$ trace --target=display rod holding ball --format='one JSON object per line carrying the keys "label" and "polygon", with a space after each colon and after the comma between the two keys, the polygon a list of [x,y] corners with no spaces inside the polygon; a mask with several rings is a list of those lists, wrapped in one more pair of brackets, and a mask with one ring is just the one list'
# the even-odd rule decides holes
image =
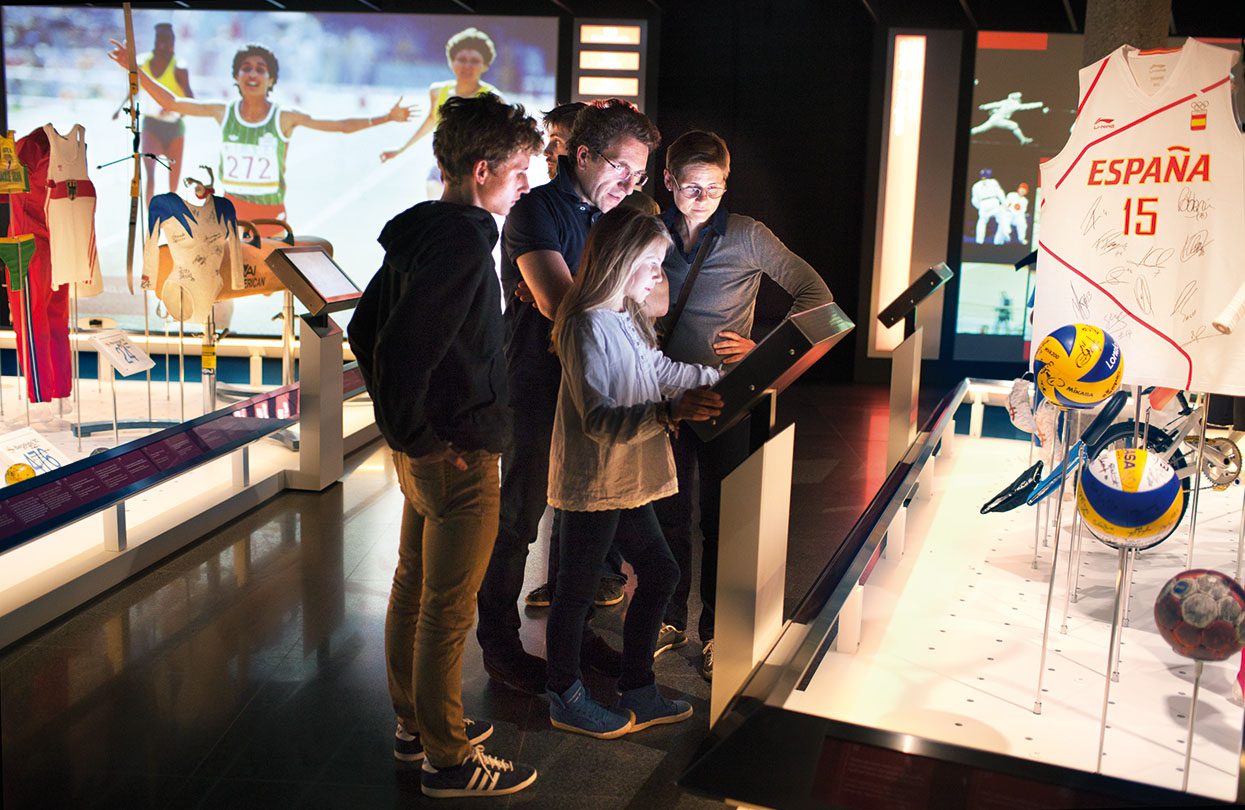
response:
{"label": "display rod holding ball", "polygon": [[1182,572],[1171,578],[1161,589],[1154,606],[1155,621],[1161,636],[1177,654],[1195,660],[1195,679],[1187,735],[1182,789],[1187,790],[1196,710],[1204,661],[1224,661],[1240,652],[1245,643],[1245,590],[1232,578],[1220,572],[1206,569],[1190,569]]}
{"label": "display rod holding ball", "polygon": [[[1070,324],[1056,329],[1042,340],[1035,353],[1033,368],[1037,385],[1044,398],[1064,411],[1062,437],[1065,451],[1070,444],[1070,422],[1066,410],[1090,408],[1100,404],[1112,396],[1119,388],[1123,369],[1123,357],[1113,338],[1101,328],[1086,324]],[[1055,530],[1036,692],[1033,711],[1036,715],[1041,713],[1043,682],[1062,522],[1062,509],[1069,465],[1065,463],[1061,470],[1059,495],[1056,505]]]}

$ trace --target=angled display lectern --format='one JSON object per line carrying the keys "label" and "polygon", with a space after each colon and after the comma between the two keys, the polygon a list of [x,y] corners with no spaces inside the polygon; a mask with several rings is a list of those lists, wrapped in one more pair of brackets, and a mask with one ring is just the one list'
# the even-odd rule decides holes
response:
{"label": "angled display lectern", "polygon": [[710,720],[711,725],[781,632],[795,425],[773,436],[777,397],[855,327],[838,305],[830,303],[789,316],[713,387],[724,398],[723,412],[716,419],[688,424],[702,440],[711,440],[747,417],[751,419],[751,455],[722,481],[714,662]]}
{"label": "angled display lectern", "polygon": [[287,476],[290,488],[320,491],[337,481],[343,473],[342,391],[343,387],[343,330],[329,317],[330,313],[353,308],[363,293],[320,246],[293,246],[273,250],[265,261],[281,282],[308,311],[300,316],[299,395],[300,407],[299,470]]}

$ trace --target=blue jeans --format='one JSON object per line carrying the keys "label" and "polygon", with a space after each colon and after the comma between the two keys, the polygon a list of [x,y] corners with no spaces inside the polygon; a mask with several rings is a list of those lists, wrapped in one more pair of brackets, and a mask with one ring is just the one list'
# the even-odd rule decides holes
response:
{"label": "blue jeans", "polygon": [[651,504],[634,509],[587,512],[562,511],[558,582],[547,623],[548,688],[559,695],[580,679],[580,651],[585,621],[598,586],[601,566],[612,543],[616,542],[635,572],[637,580],[634,596],[627,610],[623,630],[622,673],[618,684],[620,691],[653,684],[653,652],[665,607],[679,580],[679,568],[666,543]]}

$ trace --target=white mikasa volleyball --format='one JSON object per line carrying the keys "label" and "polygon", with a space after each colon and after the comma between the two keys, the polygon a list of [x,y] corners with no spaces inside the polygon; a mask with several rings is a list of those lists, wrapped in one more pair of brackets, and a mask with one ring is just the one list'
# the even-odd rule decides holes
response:
{"label": "white mikasa volleyball", "polygon": [[1166,538],[1175,528],[1183,512],[1183,490],[1174,470],[1167,461],[1158,455],[1138,447],[1103,451],[1089,463],[1082,472],[1077,495],[1078,509],[1088,528],[1098,539],[1116,548],[1148,548]]}

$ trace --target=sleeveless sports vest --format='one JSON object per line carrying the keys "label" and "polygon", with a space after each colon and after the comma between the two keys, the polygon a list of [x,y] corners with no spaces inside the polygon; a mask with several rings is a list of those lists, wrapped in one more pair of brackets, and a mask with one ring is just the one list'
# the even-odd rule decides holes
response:
{"label": "sleeveless sports vest", "polygon": [[222,137],[220,169],[220,186],[225,193],[254,204],[271,205],[283,205],[286,186],[284,176],[288,141],[281,132],[279,124],[280,107],[271,103],[268,116],[262,121],[254,124],[243,121],[238,114],[238,100],[228,105],[221,131]]}
{"label": "sleeveless sports vest", "polygon": [[[154,54],[148,53],[140,61],[141,69],[159,84],[163,86],[176,96],[181,97],[187,96],[187,92],[177,79],[176,74],[177,64],[175,56],[170,58],[169,62],[164,71],[157,75],[151,70],[151,64],[154,58]],[[167,111],[161,108],[158,113],[144,113],[144,117],[149,117],[169,122],[175,122],[181,119],[181,114]]]}
{"label": "sleeveless sports vest", "polygon": [[1090,323],[1108,331],[1121,347],[1124,361],[1123,383],[1245,395],[1245,324],[1219,324],[1226,304],[1245,286],[1241,262],[1245,241],[1245,143],[1232,108],[1230,70],[1237,57],[1235,53],[1190,39],[1181,48],[1143,52],[1126,45],[1080,71],[1080,104],[1072,133],[1062,152],[1041,166],[1042,205],[1033,346],[1057,327],[1074,322]]}
{"label": "sleeveless sports vest", "polygon": [[[436,90],[434,110],[434,120],[439,121],[440,108],[450,98],[456,95],[456,80],[450,80],[432,85]],[[488,93],[492,93],[502,97],[497,88],[486,82],[481,81],[479,89],[475,95],[479,96]]]}

